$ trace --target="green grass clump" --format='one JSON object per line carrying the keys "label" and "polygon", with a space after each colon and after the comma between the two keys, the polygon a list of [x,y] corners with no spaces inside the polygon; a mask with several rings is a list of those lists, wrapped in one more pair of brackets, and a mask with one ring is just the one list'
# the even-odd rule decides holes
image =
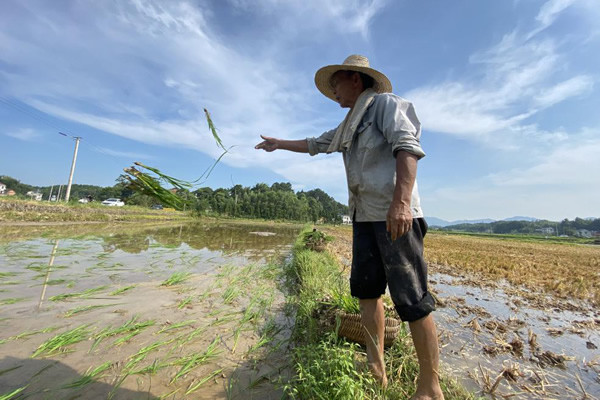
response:
{"label": "green grass clump", "polygon": [[296,366],[296,377],[291,380],[285,388],[288,395],[295,399],[316,399],[349,400],[374,398],[376,391],[376,387],[368,372],[359,372],[355,365],[355,357],[359,346],[340,342],[333,334],[314,344],[309,344],[296,348],[294,352],[294,357],[297,361]]}
{"label": "green grass clump", "polygon": [[160,285],[163,286],[171,286],[182,283],[186,280],[191,276],[190,272],[183,271],[179,271],[174,273]]}
{"label": "green grass clump", "polygon": [[81,325],[81,326],[55,336],[40,345],[37,350],[33,353],[32,358],[44,354],[47,356],[66,351],[67,346],[87,340],[91,332],[87,327],[89,325]]}

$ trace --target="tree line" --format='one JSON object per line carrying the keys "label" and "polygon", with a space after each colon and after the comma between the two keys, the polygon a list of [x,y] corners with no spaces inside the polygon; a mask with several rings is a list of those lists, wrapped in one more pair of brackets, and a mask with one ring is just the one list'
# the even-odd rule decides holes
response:
{"label": "tree line", "polygon": [[[340,203],[320,189],[305,191],[294,192],[290,183],[284,182],[276,182],[270,186],[264,183],[259,183],[252,187],[245,187],[241,185],[236,185],[230,188],[223,188],[213,189],[206,187],[193,191],[180,190],[175,194],[191,201],[192,206],[197,213],[203,215],[220,215],[236,217],[304,221],[337,223],[341,222],[341,215],[348,214],[348,207]],[[70,202],[76,202],[80,199],[90,197],[95,201],[100,201],[112,197],[120,198],[128,205],[137,205],[147,207],[160,202],[153,198],[133,191],[123,179],[118,179],[114,186],[106,187],[87,185],[73,184],[71,188]],[[0,181],[16,192],[19,197],[26,197],[27,192],[32,191],[42,193],[44,200],[48,200],[52,189],[53,195],[58,195],[60,187],[54,186],[36,187],[22,183],[12,177],[0,176]],[[62,186],[60,199],[64,199],[66,187]]]}
{"label": "tree line", "polygon": [[447,231],[460,231],[478,233],[511,234],[545,234],[558,236],[563,235],[573,236],[578,230],[583,229],[591,231],[600,231],[600,218],[590,219],[575,218],[574,220],[563,219],[559,222],[545,220],[527,221],[497,221],[489,223],[473,223],[457,224],[437,229]]}

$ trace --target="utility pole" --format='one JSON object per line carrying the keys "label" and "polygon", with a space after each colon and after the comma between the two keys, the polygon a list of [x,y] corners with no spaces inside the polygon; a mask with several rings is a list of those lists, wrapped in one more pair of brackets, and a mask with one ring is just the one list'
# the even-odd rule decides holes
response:
{"label": "utility pole", "polygon": [[[68,202],[70,197],[71,188],[73,176],[75,168],[78,150],[79,142],[81,138],[82,137],[75,137],[74,136],[75,142],[76,140],[74,153],[71,167],[70,172],[68,183],[65,196],[65,202]],[[68,135],[61,132],[58,133],[64,136],[70,136]]]}
{"label": "utility pole", "polygon": [[49,197],[48,198],[48,202],[52,201],[51,200],[53,190],[53,186],[52,184],[50,191]]}

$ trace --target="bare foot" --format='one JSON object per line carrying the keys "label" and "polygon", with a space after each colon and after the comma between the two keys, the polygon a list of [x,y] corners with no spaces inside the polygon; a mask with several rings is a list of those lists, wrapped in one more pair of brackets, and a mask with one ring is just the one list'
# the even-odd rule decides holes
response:
{"label": "bare foot", "polygon": [[438,389],[430,390],[431,391],[425,390],[421,390],[417,389],[417,392],[409,399],[412,400],[444,400],[444,396],[441,390],[442,389],[436,388]]}
{"label": "bare foot", "polygon": [[378,384],[383,388],[387,388],[388,382],[388,380],[385,372],[385,368],[379,365],[372,363],[368,363],[369,368],[372,375]]}

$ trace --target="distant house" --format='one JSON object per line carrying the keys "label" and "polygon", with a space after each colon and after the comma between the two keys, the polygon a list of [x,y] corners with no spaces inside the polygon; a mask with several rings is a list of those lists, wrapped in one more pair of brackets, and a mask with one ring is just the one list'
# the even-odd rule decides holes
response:
{"label": "distant house", "polygon": [[4,183],[0,182],[0,195],[4,195],[6,191],[6,185]]}
{"label": "distant house", "polygon": [[28,196],[33,200],[37,201],[41,201],[42,199],[42,193],[35,191],[37,192],[31,191],[29,191],[25,194]]}
{"label": "distant house", "polygon": [[578,229],[575,235],[579,237],[587,238],[591,238],[593,234],[593,232],[586,229]]}
{"label": "distant house", "polygon": [[352,221],[350,217],[351,216],[346,215],[342,215],[342,224],[346,224],[347,225],[352,223]]}
{"label": "distant house", "polygon": [[7,189],[6,195],[9,196],[15,196],[16,194],[16,192],[14,190],[10,189],[8,191]]}
{"label": "distant house", "polygon": [[548,235],[553,234],[555,233],[555,229],[552,227],[543,227],[545,228],[540,228],[536,230],[540,232],[543,234]]}

